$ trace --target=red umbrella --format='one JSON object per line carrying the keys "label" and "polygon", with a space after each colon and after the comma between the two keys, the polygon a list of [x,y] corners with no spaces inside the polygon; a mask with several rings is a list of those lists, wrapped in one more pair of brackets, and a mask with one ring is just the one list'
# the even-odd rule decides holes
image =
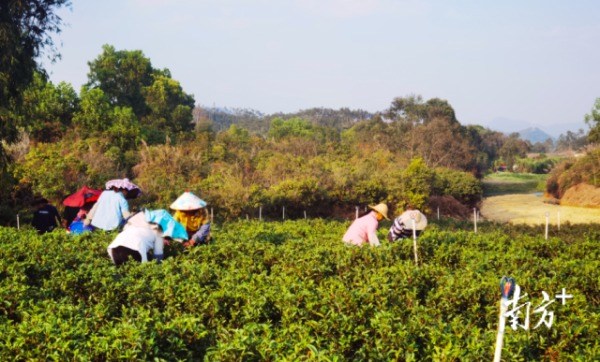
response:
{"label": "red umbrella", "polygon": [[102,190],[91,189],[85,186],[74,194],[68,197],[63,201],[63,205],[67,206],[76,207],[82,207],[86,203],[94,201],[97,201],[99,197],[102,192]]}

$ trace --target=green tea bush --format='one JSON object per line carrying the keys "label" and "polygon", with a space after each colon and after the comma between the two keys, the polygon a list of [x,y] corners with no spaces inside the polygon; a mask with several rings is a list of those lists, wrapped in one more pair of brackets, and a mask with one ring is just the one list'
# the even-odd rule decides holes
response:
{"label": "green tea bush", "polygon": [[[492,360],[499,309],[499,278],[505,274],[514,277],[534,306],[542,302],[542,290],[553,296],[564,288],[575,297],[565,304],[554,303],[547,309],[556,313],[553,327],[526,331],[507,328],[503,357],[505,361],[540,361],[556,351],[560,361],[597,361],[600,357],[599,335],[600,315],[600,226],[565,226],[545,241],[542,228],[482,223],[477,234],[470,232],[473,225],[466,222],[435,221],[419,240],[419,267],[414,265],[412,241],[386,243],[379,248],[344,247],[341,239],[349,222],[314,220],[276,222],[238,221],[214,228],[214,243],[187,251],[178,242],[166,247],[166,261],[161,265],[132,263],[117,270],[111,263],[105,249],[116,234],[106,233],[70,237],[59,232],[39,236],[33,232],[0,227],[0,361],[99,361],[103,360],[152,361],[471,361]],[[389,222],[379,228],[379,237],[383,241]],[[541,315],[531,314],[532,327]]]}

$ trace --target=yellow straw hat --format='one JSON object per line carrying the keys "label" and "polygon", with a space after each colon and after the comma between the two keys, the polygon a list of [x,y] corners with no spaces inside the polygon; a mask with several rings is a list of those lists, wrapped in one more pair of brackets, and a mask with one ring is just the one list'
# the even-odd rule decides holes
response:
{"label": "yellow straw hat", "polygon": [[375,206],[369,206],[370,209],[378,212],[384,216],[387,220],[389,220],[388,215],[388,208],[386,204],[385,204],[382,203]]}

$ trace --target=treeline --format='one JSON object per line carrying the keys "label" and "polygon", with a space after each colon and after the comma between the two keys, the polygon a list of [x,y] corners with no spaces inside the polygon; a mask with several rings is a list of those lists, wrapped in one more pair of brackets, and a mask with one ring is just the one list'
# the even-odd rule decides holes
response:
{"label": "treeline", "polygon": [[[178,81],[173,79],[168,69],[157,70],[141,51],[119,51],[107,44],[97,59],[90,62],[89,82],[78,93],[64,82],[56,85],[37,74],[23,94],[23,106],[12,108],[11,119],[19,128],[18,140],[2,146],[13,161],[5,165],[0,190],[2,198],[0,210],[3,224],[13,222],[16,213],[29,213],[30,200],[41,195],[57,204],[84,185],[100,187],[109,179],[128,177],[144,189],[143,197],[135,202],[148,207],[167,207],[183,190],[190,189],[205,197],[222,217],[236,217],[263,208],[265,215],[278,213],[284,205],[290,217],[302,215],[305,209],[315,216],[339,216],[355,207],[384,201],[396,210],[412,205],[427,211],[433,198],[444,196],[467,205],[477,202],[481,193],[477,179],[502,142],[501,134],[477,128],[460,126],[448,101],[436,99],[425,101],[415,95],[396,99],[386,114],[372,115],[362,111],[313,109],[297,113],[303,117],[275,116],[265,117],[257,112],[236,110],[233,114],[249,120],[247,130],[233,121],[227,129],[219,129],[219,120],[194,111],[194,98],[183,91]],[[262,132],[252,127],[251,119],[269,119]]]}
{"label": "treeline", "polygon": [[588,135],[582,128],[576,132],[569,131],[565,134],[561,134],[555,143],[550,137],[544,142],[537,142],[534,144],[528,141],[528,146],[533,153],[548,153],[570,151],[576,151],[581,149],[589,144],[588,139]]}
{"label": "treeline", "polygon": [[109,179],[128,177],[143,188],[143,197],[135,202],[140,206],[165,208],[184,190],[193,190],[211,203],[218,215],[229,218],[255,213],[260,206],[266,215],[279,215],[283,205],[291,217],[302,216],[305,210],[314,216],[338,216],[370,203],[386,202],[397,211],[411,205],[427,211],[444,203],[470,206],[478,201],[481,193],[478,179],[500,161],[515,162],[529,150],[529,145],[520,139],[477,126],[463,126],[458,122],[455,111],[448,101],[436,98],[425,101],[418,95],[395,98],[387,110],[377,114],[347,109],[336,111],[318,108],[287,114],[266,115],[252,110],[222,110],[195,107],[194,97],[186,93],[167,69],[156,69],[142,51],[119,51],[107,44],[98,58],[90,62],[89,82],[77,93],[65,82],[55,85],[38,73],[23,94],[22,105],[11,108],[10,118],[18,131],[17,139],[1,146],[12,161],[4,164],[0,188],[0,215],[3,224],[13,222],[15,213],[28,213],[29,202],[36,196],[44,196],[57,204],[84,185],[99,188]]}
{"label": "treeline", "polygon": [[336,110],[325,108],[314,108],[292,113],[286,113],[280,112],[268,115],[252,109],[204,107],[198,106],[193,111],[195,123],[211,122],[214,130],[217,132],[228,130],[232,124],[243,128],[256,135],[265,136],[269,131],[271,122],[275,119],[279,119],[286,120],[298,118],[305,120],[314,125],[331,128],[336,130],[342,132],[351,128],[360,121],[372,119],[374,114],[364,110],[351,110],[348,108],[343,108]]}
{"label": "treeline", "polygon": [[[272,121],[276,119],[288,120],[293,119],[303,119],[316,126],[332,128],[341,133],[349,131],[356,125],[358,130],[373,127],[363,124],[378,117],[386,124],[398,120],[398,111],[408,118],[401,121],[417,117],[422,125],[429,122],[432,117],[428,114],[434,108],[447,106],[448,113],[441,116],[445,119],[456,120],[452,107],[445,101],[434,99],[425,102],[418,96],[410,96],[395,99],[390,109],[377,113],[371,113],[362,110],[314,108],[293,113],[278,113],[267,115],[252,109],[205,107],[198,106],[194,110],[194,121],[200,129],[205,129],[209,123],[214,131],[219,132],[227,130],[233,125],[246,129],[253,135],[267,137]],[[462,129],[471,132],[470,141],[479,153],[476,157],[479,161],[478,172],[504,164],[517,165],[520,172],[545,173],[562,158],[555,157],[545,158],[547,153],[579,150],[588,144],[587,135],[583,130],[562,134],[555,142],[550,138],[544,142],[537,142],[533,144],[528,140],[523,140],[518,132],[507,135],[500,132],[495,132],[478,125],[470,125]],[[383,125],[379,127],[375,126],[375,132],[394,131],[392,127]],[[527,153],[540,153],[535,159],[527,159]],[[407,149],[406,145],[399,145],[401,149]]]}

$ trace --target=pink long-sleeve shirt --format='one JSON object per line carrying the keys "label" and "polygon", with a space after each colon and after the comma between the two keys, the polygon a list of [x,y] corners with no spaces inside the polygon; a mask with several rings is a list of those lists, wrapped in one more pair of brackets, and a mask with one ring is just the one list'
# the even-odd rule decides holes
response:
{"label": "pink long-sleeve shirt", "polygon": [[343,242],[348,242],[358,246],[361,246],[363,243],[368,242],[368,238],[370,234],[376,232],[378,225],[378,221],[373,211],[370,213],[362,217],[355,220],[351,225],[345,234],[343,238]]}

